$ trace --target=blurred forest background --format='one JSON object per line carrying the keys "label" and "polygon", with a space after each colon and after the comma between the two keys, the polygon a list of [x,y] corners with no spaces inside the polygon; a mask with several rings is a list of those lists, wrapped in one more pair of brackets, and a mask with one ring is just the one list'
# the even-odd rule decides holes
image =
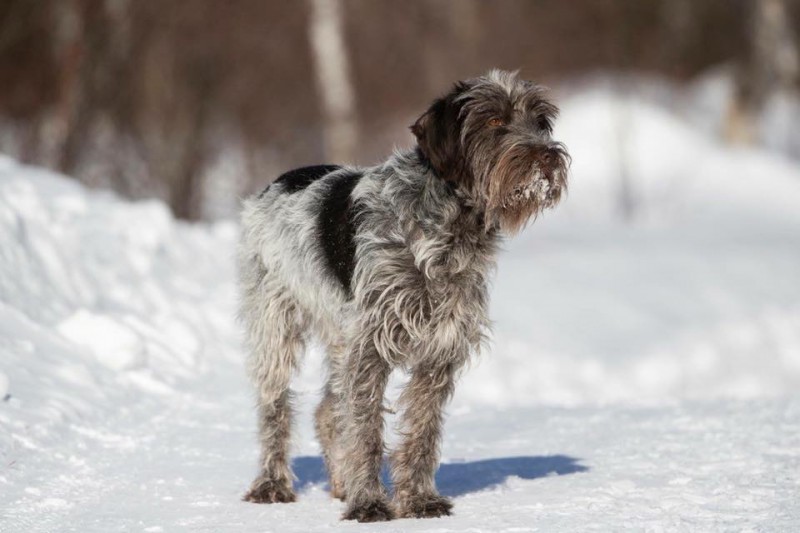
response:
{"label": "blurred forest background", "polygon": [[232,216],[240,196],[261,187],[289,167],[322,162],[375,163],[394,147],[412,142],[406,126],[453,81],[485,72],[489,68],[521,69],[525,77],[552,85],[567,84],[593,73],[645,73],[681,83],[719,64],[728,68],[735,83],[722,136],[739,143],[753,142],[752,123],[772,91],[798,88],[797,38],[800,33],[800,1],[782,0],[397,0],[162,0],[3,0],[0,4],[0,151],[23,161],[56,169],[93,186],[111,188],[130,198],[158,197],[167,201],[177,216],[192,220]]}

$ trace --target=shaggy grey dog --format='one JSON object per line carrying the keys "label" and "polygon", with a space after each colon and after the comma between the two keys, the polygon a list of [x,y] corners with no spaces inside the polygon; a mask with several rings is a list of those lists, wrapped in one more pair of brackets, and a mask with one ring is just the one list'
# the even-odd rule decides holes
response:
{"label": "shaggy grey dog", "polygon": [[[484,76],[457,83],[449,94],[435,101],[411,128],[419,144],[410,151],[396,153],[386,162],[370,168],[315,166],[287,172],[261,194],[244,201],[239,257],[242,317],[250,352],[250,374],[257,387],[262,469],[244,499],[259,503],[294,502],[289,456],[291,413],[290,381],[307,338],[313,334],[327,346],[328,380],[316,416],[316,429],[329,475],[332,495],[348,502],[343,518],[377,522],[399,517],[435,517],[449,514],[453,505],[436,491],[434,474],[438,465],[444,406],[452,394],[457,372],[480,347],[489,325],[487,284],[500,238],[516,232],[545,209],[556,206],[566,188],[568,156],[563,146],[550,138],[557,108],[545,98],[544,89],[507,72],[493,71]],[[383,394],[392,368],[404,368],[411,376],[400,398],[402,444],[391,455],[394,494],[391,503],[379,477],[384,449]]]}

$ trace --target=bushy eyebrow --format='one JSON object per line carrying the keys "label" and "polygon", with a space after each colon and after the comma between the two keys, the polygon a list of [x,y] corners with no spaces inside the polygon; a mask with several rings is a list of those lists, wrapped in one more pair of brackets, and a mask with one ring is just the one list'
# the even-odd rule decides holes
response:
{"label": "bushy eyebrow", "polygon": [[521,98],[521,108],[525,110],[525,112],[539,116],[543,116],[549,120],[556,118],[558,114],[558,108],[553,104],[537,95],[533,95]]}
{"label": "bushy eyebrow", "polygon": [[553,117],[554,116],[542,113],[536,117],[536,124],[538,128],[551,134],[553,130]]}

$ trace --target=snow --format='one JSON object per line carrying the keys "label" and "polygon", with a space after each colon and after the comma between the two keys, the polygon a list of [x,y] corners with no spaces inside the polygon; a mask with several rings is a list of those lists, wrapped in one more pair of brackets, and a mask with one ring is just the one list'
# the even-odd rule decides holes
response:
{"label": "snow", "polygon": [[[598,84],[564,97],[557,132],[573,156],[570,196],[563,205],[504,246],[493,290],[494,339],[490,350],[465,372],[450,409],[437,485],[456,500],[454,517],[430,520],[406,520],[368,526],[339,522],[343,504],[329,499],[310,417],[321,381],[320,351],[313,349],[297,382],[299,415],[293,449],[300,500],[292,505],[259,506],[239,501],[256,468],[255,422],[235,315],[233,251],[237,229],[232,222],[190,225],[174,221],[160,202],[126,202],[106,193],[91,192],[63,177],[0,157],[0,454],[0,532],[71,531],[435,531],[798,530],[800,524],[800,314],[800,165],[773,152],[724,146],[711,133],[648,99],[623,97]],[[620,173],[630,176],[631,220],[620,218]],[[395,397],[402,378],[396,377],[389,396]]]}

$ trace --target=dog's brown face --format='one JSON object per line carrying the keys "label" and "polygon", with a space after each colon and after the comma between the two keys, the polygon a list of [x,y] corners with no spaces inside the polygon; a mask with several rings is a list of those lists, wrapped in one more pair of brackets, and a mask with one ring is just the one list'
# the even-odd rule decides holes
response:
{"label": "dog's brown face", "polygon": [[438,176],[456,184],[476,206],[484,210],[487,228],[498,227],[509,235],[519,231],[530,218],[556,205],[566,190],[569,156],[562,144],[552,140],[552,125],[558,111],[555,105],[547,101],[542,87],[517,78],[515,74],[493,71],[485,76],[457,83],[450,93],[434,102],[411,128],[423,153]]}

